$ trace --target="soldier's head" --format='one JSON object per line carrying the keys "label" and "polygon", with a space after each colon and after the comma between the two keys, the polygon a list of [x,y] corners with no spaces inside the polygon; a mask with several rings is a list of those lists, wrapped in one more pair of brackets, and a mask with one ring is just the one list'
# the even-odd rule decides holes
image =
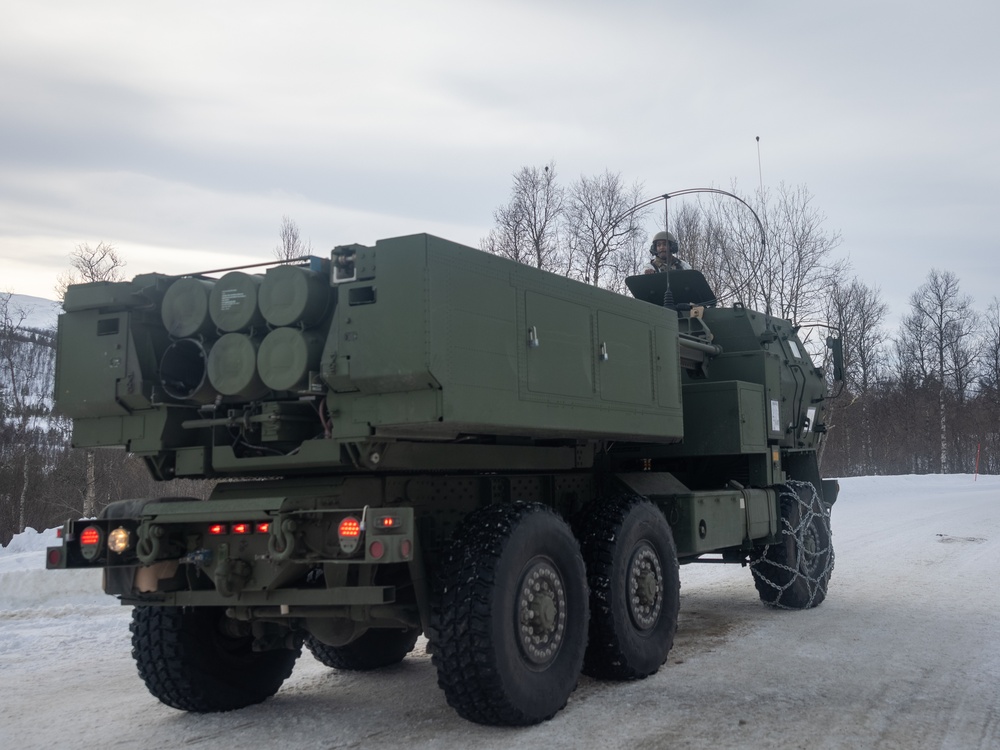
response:
{"label": "soldier's head", "polygon": [[665,261],[669,256],[678,254],[679,249],[679,245],[673,234],[667,231],[661,231],[656,233],[653,237],[650,249],[650,253]]}

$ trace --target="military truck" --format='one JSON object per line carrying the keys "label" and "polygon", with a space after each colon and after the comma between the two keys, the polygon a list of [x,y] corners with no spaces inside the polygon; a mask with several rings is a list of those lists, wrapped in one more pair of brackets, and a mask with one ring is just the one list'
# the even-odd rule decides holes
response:
{"label": "military truck", "polygon": [[401,662],[424,633],[444,696],[462,717],[485,724],[526,725],[545,720],[564,707],[582,672],[606,680],[635,680],[655,673],[667,658],[677,628],[680,564],[708,561],[748,565],[760,597],[767,605],[795,609],[817,606],[826,594],[833,561],[829,515],[839,487],[819,474],[816,451],[824,431],[826,381],[789,322],[741,307],[722,308],[699,271],[630,277],[629,298],[424,234],[335,247],[328,257],[173,277],[146,273],[128,281],[71,285],[58,324],[56,400],[72,421],[76,447],[122,446],[143,460],[155,479],[217,479],[209,500],[168,496],[114,502],[96,519],[69,520],[47,558],[48,568],[102,568],[104,590],[132,607],[132,652],[147,688],[164,704],[189,712],[227,711],[259,702],[276,693],[305,646],[323,664],[341,670],[371,670]]}

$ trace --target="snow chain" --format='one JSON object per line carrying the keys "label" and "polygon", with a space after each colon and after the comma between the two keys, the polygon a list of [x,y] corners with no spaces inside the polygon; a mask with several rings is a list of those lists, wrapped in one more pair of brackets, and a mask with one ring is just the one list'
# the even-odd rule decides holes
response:
{"label": "snow chain", "polygon": [[[787,589],[804,580],[808,585],[809,597],[808,606],[813,606],[824,598],[826,585],[834,568],[835,558],[832,543],[832,532],[830,522],[830,511],[820,498],[814,485],[807,482],[790,480],[781,487],[778,498],[780,508],[783,498],[798,505],[798,522],[794,527],[784,512],[781,518],[781,545],[785,545],[787,536],[793,538],[796,554],[795,567],[782,564],[767,556],[771,544],[762,548],[759,556],[749,563],[758,579],[778,592],[774,606],[784,609],[794,609],[781,602],[781,594]],[[783,583],[776,582],[766,575],[769,568],[784,571],[788,580]],[[825,539],[816,547],[816,535],[811,528],[817,522],[825,532]],[[813,570],[815,561],[824,557],[828,560],[821,570]],[[808,500],[801,499],[803,494],[807,494]]]}

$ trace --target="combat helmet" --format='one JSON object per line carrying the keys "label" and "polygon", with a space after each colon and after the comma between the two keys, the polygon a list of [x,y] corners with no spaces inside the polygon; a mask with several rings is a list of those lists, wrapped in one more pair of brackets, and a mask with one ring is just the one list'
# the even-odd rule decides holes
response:
{"label": "combat helmet", "polygon": [[670,254],[676,256],[679,252],[679,244],[675,236],[668,231],[660,231],[653,236],[650,248],[650,255],[656,255],[656,243],[660,240],[666,240]]}

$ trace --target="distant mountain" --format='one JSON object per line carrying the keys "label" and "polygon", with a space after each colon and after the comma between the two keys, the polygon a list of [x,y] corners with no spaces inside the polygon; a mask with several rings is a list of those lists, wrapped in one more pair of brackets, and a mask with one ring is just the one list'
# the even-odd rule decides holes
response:
{"label": "distant mountain", "polygon": [[27,314],[23,323],[24,327],[42,330],[55,330],[58,315],[62,312],[61,303],[29,295],[11,294],[9,306],[10,313],[19,317],[16,311],[23,311]]}

